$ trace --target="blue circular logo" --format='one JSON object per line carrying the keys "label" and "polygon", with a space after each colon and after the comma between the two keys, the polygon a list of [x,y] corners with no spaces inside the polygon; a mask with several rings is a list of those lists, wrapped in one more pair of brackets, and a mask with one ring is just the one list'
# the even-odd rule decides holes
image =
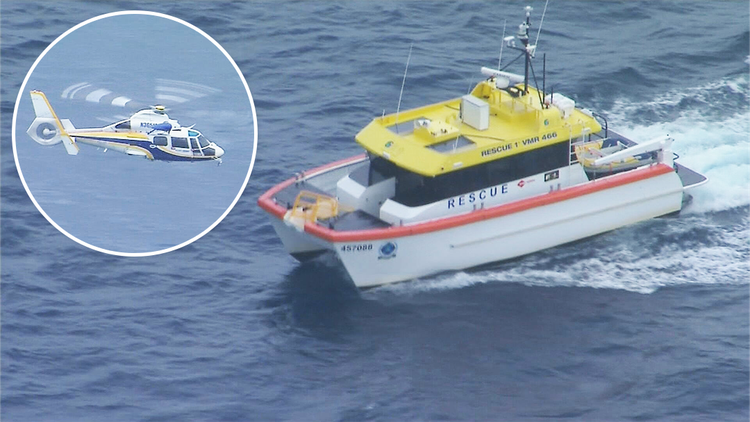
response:
{"label": "blue circular logo", "polygon": [[386,259],[394,257],[396,253],[397,249],[397,244],[394,242],[387,242],[380,247],[379,252],[379,259]]}

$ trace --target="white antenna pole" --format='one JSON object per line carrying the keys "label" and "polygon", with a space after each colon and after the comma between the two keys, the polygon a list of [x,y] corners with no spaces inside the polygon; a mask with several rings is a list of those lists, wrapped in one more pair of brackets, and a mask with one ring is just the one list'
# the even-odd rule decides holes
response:
{"label": "white antenna pole", "polygon": [[398,124],[398,119],[400,110],[400,106],[405,83],[406,76],[408,71],[409,64],[412,51],[413,43],[410,46],[410,48],[408,56],[405,70],[398,102],[396,117],[395,121],[396,129]]}
{"label": "white antenna pole", "polygon": [[541,18],[539,27],[538,32],[535,43],[535,47],[538,46],[538,43],[544,19],[549,1],[550,0],[547,0],[545,4],[545,5],[542,16]]}
{"label": "white antenna pole", "polygon": [[500,70],[501,64],[502,55],[503,51],[503,47],[505,43],[505,36],[507,20],[506,18],[504,21],[503,33],[501,41],[501,49],[498,62],[498,70]]}

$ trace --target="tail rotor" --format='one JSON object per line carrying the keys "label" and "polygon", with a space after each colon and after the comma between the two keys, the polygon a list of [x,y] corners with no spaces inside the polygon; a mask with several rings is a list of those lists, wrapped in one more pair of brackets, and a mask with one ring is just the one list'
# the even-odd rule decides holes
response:
{"label": "tail rotor", "polygon": [[63,142],[66,150],[69,155],[77,155],[79,149],[72,137],[70,137],[67,131],[75,129],[71,122],[67,119],[63,120],[58,119],[44,93],[40,91],[31,91],[30,93],[36,117],[26,132],[33,140],[42,145],[49,146]]}

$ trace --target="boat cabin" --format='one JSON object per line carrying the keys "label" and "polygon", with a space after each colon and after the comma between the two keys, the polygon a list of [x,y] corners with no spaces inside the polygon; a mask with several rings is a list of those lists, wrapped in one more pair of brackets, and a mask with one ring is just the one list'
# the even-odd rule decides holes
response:
{"label": "boat cabin", "polygon": [[[476,86],[471,93],[460,98],[376,118],[356,136],[356,141],[367,151],[369,165],[359,167],[337,183],[337,196],[343,205],[358,208],[391,224],[401,224],[468,211],[477,206],[483,207],[525,196],[537,189],[541,193],[565,174],[565,184],[584,182],[587,176],[578,165],[575,174],[570,175],[570,165],[578,162],[575,146],[606,136],[606,131],[592,113],[576,108],[573,100],[559,94],[544,94],[536,89],[522,84],[511,86],[499,78],[492,76]],[[526,184],[535,181],[539,182],[521,192],[516,192]]]}

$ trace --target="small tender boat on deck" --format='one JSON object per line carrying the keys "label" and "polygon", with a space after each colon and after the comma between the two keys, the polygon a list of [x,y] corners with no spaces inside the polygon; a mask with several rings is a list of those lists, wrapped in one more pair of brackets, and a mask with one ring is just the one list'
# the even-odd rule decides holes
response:
{"label": "small tender boat on deck", "polygon": [[609,129],[605,118],[577,106],[571,98],[529,85],[529,70],[537,45],[529,45],[530,8],[516,38],[524,45],[516,48],[511,36],[505,39],[509,47],[521,51],[526,60],[524,76],[482,67],[485,79],[466,96],[373,119],[355,138],[367,153],[310,170],[277,185],[261,196],[258,204],[272,216],[272,224],[288,252],[301,260],[328,251],[336,253],[357,287],[369,287],[509,259],[608,231],[639,221],[680,211],[687,197],[686,190],[707,182],[705,177],[673,161],[672,138],[664,135],[639,144]]}
{"label": "small tender boat on deck", "polygon": [[[624,138],[606,138],[590,142],[574,145],[574,151],[578,160],[590,178],[595,178],[599,175],[609,175],[643,166],[649,164],[653,164],[657,162],[657,153],[654,151],[647,152],[640,154],[635,154],[629,149],[622,158],[614,161],[611,156],[615,153],[618,153],[636,145],[634,142]],[[599,160],[605,157],[609,157],[605,160]]]}

